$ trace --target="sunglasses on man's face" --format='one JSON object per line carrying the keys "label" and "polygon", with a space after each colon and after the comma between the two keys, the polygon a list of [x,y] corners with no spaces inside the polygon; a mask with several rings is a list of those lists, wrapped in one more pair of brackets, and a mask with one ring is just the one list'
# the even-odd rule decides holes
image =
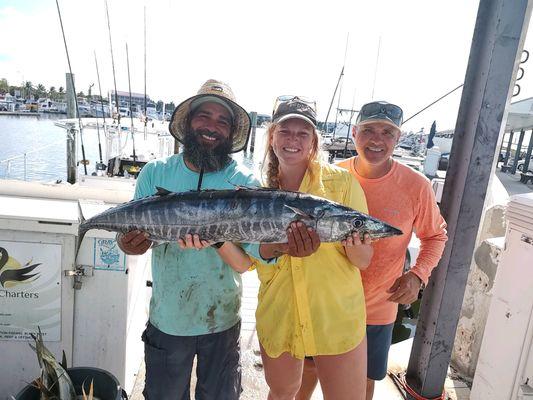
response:
{"label": "sunglasses on man's face", "polygon": [[403,112],[401,108],[393,104],[388,103],[384,104],[379,102],[375,102],[366,104],[362,107],[359,113],[357,120],[360,121],[364,121],[372,118],[378,116],[385,116],[389,119],[396,125],[400,127],[403,121]]}

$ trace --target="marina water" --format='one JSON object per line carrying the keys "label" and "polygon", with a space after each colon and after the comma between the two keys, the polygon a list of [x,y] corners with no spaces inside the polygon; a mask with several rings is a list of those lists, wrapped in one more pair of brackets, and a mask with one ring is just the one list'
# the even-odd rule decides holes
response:
{"label": "marina water", "polygon": [[[15,116],[0,115],[0,175],[0,179],[10,179],[45,182],[67,181],[66,136],[66,130],[53,124],[59,119],[65,117],[51,114]],[[97,129],[83,129],[83,136],[86,158],[89,162],[86,169],[89,175],[95,170],[95,163],[99,161]],[[264,143],[263,137],[264,129],[258,128],[256,137],[254,154],[241,152],[233,155],[235,159],[242,162],[249,168],[257,170],[262,160]],[[136,133],[136,154],[142,154],[142,141],[137,138],[142,137],[142,133]],[[105,141],[103,130],[100,130],[103,155],[105,159]],[[79,134],[77,139],[78,149],[78,160],[82,159]],[[84,173],[83,167],[80,163],[78,170],[80,175]],[[123,137],[128,141],[131,135],[125,133]],[[108,162],[104,159],[104,163]]]}

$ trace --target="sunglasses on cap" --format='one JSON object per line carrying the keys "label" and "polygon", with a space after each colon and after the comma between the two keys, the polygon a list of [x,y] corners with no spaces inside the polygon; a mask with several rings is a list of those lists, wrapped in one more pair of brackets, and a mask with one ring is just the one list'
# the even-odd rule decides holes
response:
{"label": "sunglasses on cap", "polygon": [[316,126],[316,101],[302,96],[287,95],[277,96],[272,114],[272,121],[275,123],[283,121],[290,118],[299,118],[305,120],[315,126]]}
{"label": "sunglasses on cap", "polygon": [[379,101],[368,103],[362,106],[357,117],[356,124],[357,125],[367,121],[378,120],[382,120],[390,122],[400,129],[403,122],[403,110],[399,106],[383,101]]}

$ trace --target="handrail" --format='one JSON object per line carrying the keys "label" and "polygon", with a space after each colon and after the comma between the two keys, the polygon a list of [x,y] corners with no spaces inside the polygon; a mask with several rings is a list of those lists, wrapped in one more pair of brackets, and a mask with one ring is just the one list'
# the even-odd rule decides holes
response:
{"label": "handrail", "polygon": [[46,145],[37,149],[28,151],[23,153],[23,154],[12,157],[2,160],[0,160],[0,164],[4,163],[5,162],[9,162],[16,159],[25,157],[29,154],[41,151],[41,150],[61,143],[64,142],[64,138],[55,142]]}
{"label": "handrail", "polygon": [[0,165],[5,162],[6,168],[4,178],[8,178],[10,174],[11,170],[11,162],[16,160],[22,158],[24,163],[23,170],[24,181],[28,180],[27,179],[27,158],[28,154],[32,154],[33,153],[38,152],[49,147],[54,146],[64,141],[64,139],[48,144],[37,149],[25,152],[20,155],[8,158],[0,161]]}

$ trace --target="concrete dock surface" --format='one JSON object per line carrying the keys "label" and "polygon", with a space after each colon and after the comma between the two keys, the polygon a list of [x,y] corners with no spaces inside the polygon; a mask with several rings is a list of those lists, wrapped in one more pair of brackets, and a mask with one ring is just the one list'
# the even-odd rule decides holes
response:
{"label": "concrete dock surface", "polygon": [[[268,387],[265,381],[259,349],[259,345],[255,328],[255,311],[257,304],[257,294],[259,287],[259,281],[255,271],[243,273],[243,295],[241,312],[242,316],[241,346],[242,379],[243,387],[242,400],[254,400],[267,399]],[[412,340],[408,340],[392,346],[389,355],[389,372],[394,373],[405,372],[409,357]],[[404,397],[391,378],[387,377],[382,381],[376,383],[374,400],[402,400]],[[454,372],[450,372],[446,384],[446,392],[451,400],[467,400],[469,396],[469,390],[467,384],[458,379],[452,378]],[[143,400],[142,392],[144,384],[144,363],[139,369],[134,388],[130,396],[130,400]],[[313,395],[312,400],[322,400],[323,398],[319,385]],[[193,365],[193,376],[191,384],[191,393],[194,393],[195,379]]]}

